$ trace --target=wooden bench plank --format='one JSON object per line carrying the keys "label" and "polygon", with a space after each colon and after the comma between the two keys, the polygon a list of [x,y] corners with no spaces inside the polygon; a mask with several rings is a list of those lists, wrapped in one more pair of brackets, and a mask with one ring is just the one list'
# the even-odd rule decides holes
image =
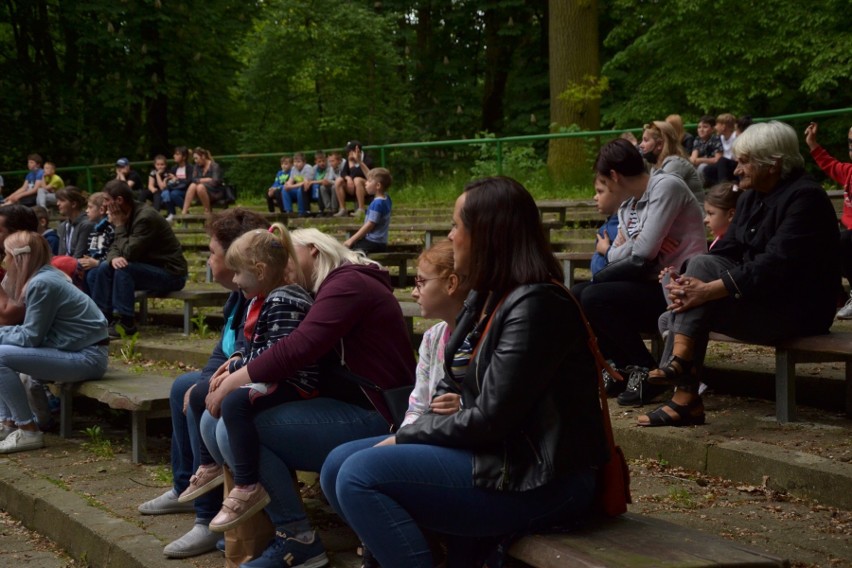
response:
{"label": "wooden bench plank", "polygon": [[[776,345],[764,345],[775,349],[776,367],[775,385],[776,389],[776,419],[782,423],[796,420],[796,365],[800,363],[827,362],[836,362],[843,363],[845,367],[846,409],[847,416],[852,417],[852,332],[836,332],[828,334],[795,338],[781,342]],[[718,333],[710,333],[710,340],[732,343],[749,343]]]}
{"label": "wooden bench plank", "polygon": [[99,401],[116,410],[126,410],[131,412],[131,458],[134,463],[145,463],[147,456],[146,438],[148,419],[170,416],[169,395],[174,379],[169,377],[136,374],[110,369],[102,379],[71,383],[54,383],[54,390],[58,390],[60,401],[60,435],[66,438],[71,436],[73,428],[73,396],[83,396]]}
{"label": "wooden bench plank", "polygon": [[178,291],[159,294],[138,289],[135,293],[135,300],[140,304],[139,313],[140,322],[147,323],[148,315],[148,298],[171,299],[183,301],[183,334],[188,336],[191,332],[192,320],[195,308],[202,307],[216,307],[223,306],[231,292],[224,289],[185,289]]}
{"label": "wooden bench plank", "polygon": [[785,567],[790,565],[787,561],[714,536],[658,519],[628,513],[618,518],[596,522],[572,532],[560,534],[533,535],[520,539],[510,549],[511,556],[537,568],[563,568],[567,567],[588,568],[646,568],[765,567]]}
{"label": "wooden bench plank", "polygon": [[368,255],[369,258],[378,262],[384,266],[392,265],[398,267],[398,286],[402,288],[406,287],[408,283],[408,262],[417,258],[420,254],[416,252],[382,252],[378,253],[372,253]]}
{"label": "wooden bench plank", "polygon": [[575,281],[574,273],[577,268],[589,268],[594,252],[558,252],[553,254],[555,258],[562,263],[564,275],[564,285],[570,289],[574,285]]}

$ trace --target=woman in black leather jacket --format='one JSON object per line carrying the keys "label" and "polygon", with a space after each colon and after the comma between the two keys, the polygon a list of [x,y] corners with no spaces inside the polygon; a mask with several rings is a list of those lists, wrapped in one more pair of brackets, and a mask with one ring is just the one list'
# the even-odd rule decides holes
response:
{"label": "woman in black leather jacket", "polygon": [[468,278],[473,289],[446,350],[447,377],[462,376],[461,384],[445,378],[446,389],[461,389],[463,407],[453,415],[426,414],[374,448],[354,452],[344,444],[331,453],[322,471],[323,487],[333,506],[349,523],[383,566],[433,567],[432,557],[421,528],[450,536],[450,565],[481,565],[481,558],[455,556],[504,535],[551,526],[587,515],[595,492],[597,467],[608,459],[599,405],[597,371],[577,304],[560,286],[562,271],[550,252],[533,199],[521,185],[509,178],[489,178],[470,183],[456,203],[451,233],[456,273]]}

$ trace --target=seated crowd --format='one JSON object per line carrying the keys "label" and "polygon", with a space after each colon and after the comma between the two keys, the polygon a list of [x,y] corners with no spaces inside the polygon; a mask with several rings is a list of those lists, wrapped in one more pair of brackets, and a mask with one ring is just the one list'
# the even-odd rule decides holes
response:
{"label": "seated crowd", "polygon": [[[441,320],[424,334],[416,360],[388,273],[355,247],[390,220],[389,172],[369,165],[358,142],[347,144],[347,161],[338,173],[336,156],[317,153],[315,168],[300,153],[286,158],[267,195],[269,206],[306,213],[309,200],[319,198],[321,210],[340,214],[348,192],[363,212],[368,194],[374,196],[361,231],[344,244],[315,229],[288,230],[249,210],[236,208],[208,217],[209,264],[214,280],[232,292],[223,309],[225,326],[205,368],[177,377],[170,393],[173,488],[139,506],[141,514],[195,513],[191,529],[164,549],[164,555],[181,559],[214,550],[224,531],[272,526],[269,542],[237,559],[246,567],[328,566],[326,551],[294,485],[295,471],[318,472],[325,497],[363,542],[363,566],[433,567],[446,555],[451,566],[480,566],[500,555],[509,536],[574,523],[596,514],[600,467],[610,459],[599,387],[626,405],[643,405],[673,386],[672,400],[638,418],[640,427],[703,425],[701,371],[711,330],[759,344],[827,332],[835,315],[841,273],[840,248],[851,246],[848,229],[841,239],[833,207],[821,186],[806,174],[796,131],[781,122],[757,123],[735,134],[733,117],[722,116],[720,145],[713,141],[711,117],[704,117],[688,149],[679,116],[647,124],[638,145],[621,138],[602,145],[595,164],[595,201],[608,220],[598,233],[590,280],[566,291],[532,196],[515,180],[498,176],[470,182],[456,201],[449,238],[420,254],[413,294],[423,317]],[[64,221],[55,235],[19,202],[0,209],[0,237],[7,273],[0,296],[0,454],[43,446],[20,373],[79,381],[103,375],[113,310],[126,331],[134,331],[133,289],[180,290],[186,281],[186,262],[167,219],[138,199],[188,204],[197,196],[207,211],[221,174],[208,152],[195,149],[196,171],[187,175],[186,149],[180,149],[182,172],[167,172],[165,158],[158,155],[146,189],[126,171],[87,200],[72,186],[52,192]],[[815,124],[805,134],[816,162],[846,189],[843,225],[852,228],[852,165],[835,161],[817,144]],[[642,335],[662,331],[666,346],[658,362],[646,349]],[[50,240],[57,244],[53,261],[69,278],[51,268]],[[390,404],[401,390],[404,404]]]}

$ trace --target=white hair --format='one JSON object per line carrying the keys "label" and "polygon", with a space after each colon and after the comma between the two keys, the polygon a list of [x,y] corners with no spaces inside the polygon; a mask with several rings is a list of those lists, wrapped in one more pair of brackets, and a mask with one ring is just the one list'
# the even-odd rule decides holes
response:
{"label": "white hair", "polygon": [[363,252],[351,250],[334,238],[314,228],[296,229],[290,233],[293,244],[305,247],[312,246],[317,249],[318,254],[314,262],[314,267],[312,279],[310,283],[310,291],[315,293],[330,272],[346,262],[362,265],[374,264],[380,266],[378,262],[368,259]]}
{"label": "white hair", "polygon": [[754,124],[737,136],[734,142],[733,151],[738,160],[742,157],[747,157],[750,161],[765,166],[772,165],[777,161],[781,160],[781,178],[787,177],[792,170],[804,167],[804,160],[799,148],[799,141],[795,130],[788,124],[776,121]]}

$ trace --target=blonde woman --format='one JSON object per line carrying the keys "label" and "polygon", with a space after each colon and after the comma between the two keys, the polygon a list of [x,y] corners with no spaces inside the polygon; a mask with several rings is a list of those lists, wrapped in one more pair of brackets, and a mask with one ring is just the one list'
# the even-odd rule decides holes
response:
{"label": "blonde woman", "polygon": [[43,378],[58,382],[71,382],[101,378],[106,371],[108,359],[107,321],[92,300],[72,284],[65,274],[50,266],[50,254],[48,242],[36,232],[21,231],[8,236],[4,243],[7,273],[1,284],[11,302],[26,306],[23,324],[0,327],[0,450],[2,454],[40,448],[44,446],[43,437],[34,419],[19,373],[31,375],[36,380]]}
{"label": "blonde woman", "polygon": [[641,141],[639,147],[646,161],[652,165],[652,174],[658,170],[677,175],[683,179],[698,201],[699,205],[703,203],[704,195],[703,182],[695,167],[691,164],[673,126],[666,121],[655,121],[645,125]]}
{"label": "blonde woman", "polygon": [[287,471],[319,471],[328,453],[341,443],[387,433],[392,422],[389,410],[380,392],[362,390],[348,375],[353,374],[365,378],[382,389],[414,384],[415,360],[399,304],[393,294],[388,273],[361,253],[352,251],[333,238],[315,229],[300,229],[291,233],[296,257],[304,279],[304,285],[316,298],[306,317],[288,337],[278,342],[238,370],[215,375],[218,386],[207,398],[207,409],[201,421],[202,438],[218,463],[234,464],[234,453],[222,420],[212,420],[220,415],[222,396],[232,385],[263,381],[281,382],[308,364],[320,362],[319,397],[285,403],[260,413],[253,421],[260,438],[259,480],[272,499],[266,510],[276,530],[276,535],[262,557],[243,565],[249,567],[272,565],[287,557],[292,566],[304,565],[319,568],[328,564],[324,547],[309,521],[303,505]]}

